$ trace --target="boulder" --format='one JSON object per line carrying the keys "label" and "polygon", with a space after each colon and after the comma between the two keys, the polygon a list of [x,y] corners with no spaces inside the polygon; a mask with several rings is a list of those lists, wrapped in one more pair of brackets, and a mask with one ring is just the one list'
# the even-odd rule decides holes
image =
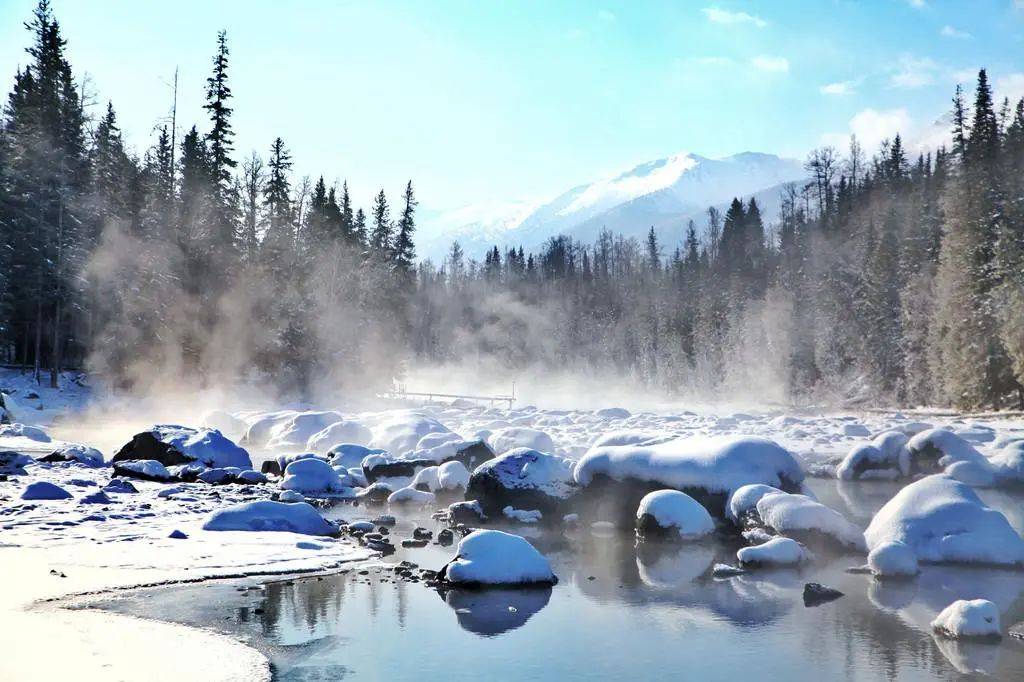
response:
{"label": "boulder", "polygon": [[682,492],[674,490],[660,490],[648,494],[641,500],[636,513],[636,526],[637,536],[643,540],[693,540],[703,538],[714,531],[715,524],[707,510],[691,497]]}
{"label": "boulder", "polygon": [[524,585],[555,584],[557,580],[547,559],[524,538],[497,530],[478,530],[469,534],[459,542],[455,558],[438,572],[441,580],[449,584],[485,586],[498,585]]}
{"label": "boulder", "polygon": [[517,509],[538,510],[555,518],[561,518],[558,512],[578,490],[573,478],[573,461],[561,457],[526,448],[519,448],[486,462],[475,469],[470,477],[465,496],[478,501],[487,515],[499,515],[504,507],[509,506]]}
{"label": "boulder", "polygon": [[158,425],[149,430],[137,434],[115,454],[111,461],[115,463],[136,460],[154,460],[165,466],[196,464],[206,467],[237,467],[251,470],[252,464],[248,452],[231,441],[215,429],[197,429],[174,425]]}

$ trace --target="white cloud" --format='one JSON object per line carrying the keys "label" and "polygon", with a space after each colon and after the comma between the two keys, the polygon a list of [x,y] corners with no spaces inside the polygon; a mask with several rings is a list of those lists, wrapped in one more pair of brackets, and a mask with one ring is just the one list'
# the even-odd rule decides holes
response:
{"label": "white cloud", "polygon": [[994,90],[997,98],[1001,101],[1004,97],[1010,99],[1011,103],[1015,103],[1024,96],[1024,73],[1018,72],[1005,75],[1000,77],[995,80]]}
{"label": "white cloud", "polygon": [[908,4],[912,7],[916,9],[921,9],[927,6],[926,0],[907,0]]}
{"label": "white cloud", "polygon": [[917,58],[906,53],[900,57],[893,73],[890,77],[890,86],[896,88],[910,89],[922,87],[933,82],[938,65],[931,58]]}
{"label": "white cloud", "polygon": [[836,96],[841,96],[850,95],[855,93],[855,85],[854,81],[840,81],[821,86],[819,90],[822,94]]}
{"label": "white cloud", "polygon": [[784,73],[789,71],[789,62],[787,58],[764,55],[758,55],[751,60],[751,64],[757,69],[765,72]]}
{"label": "white cloud", "polygon": [[970,39],[974,37],[968,32],[960,30],[952,26],[947,24],[940,31],[940,36],[957,39]]}
{"label": "white cloud", "polygon": [[950,78],[954,83],[963,84],[973,83],[977,77],[978,69],[969,68],[961,69],[950,72]]}
{"label": "white cloud", "polygon": [[893,138],[899,133],[905,140],[914,134],[914,124],[906,108],[883,110],[867,108],[854,115],[848,123],[849,131],[844,133],[828,133],[822,136],[821,142],[842,149],[846,148],[851,134],[855,135],[865,150],[871,152],[877,150],[883,140]]}
{"label": "white cloud", "polygon": [[735,12],[722,9],[716,6],[710,6],[701,10],[710,22],[728,25],[751,24],[759,28],[763,28],[767,26],[767,22],[759,17],[746,12],[738,11]]}

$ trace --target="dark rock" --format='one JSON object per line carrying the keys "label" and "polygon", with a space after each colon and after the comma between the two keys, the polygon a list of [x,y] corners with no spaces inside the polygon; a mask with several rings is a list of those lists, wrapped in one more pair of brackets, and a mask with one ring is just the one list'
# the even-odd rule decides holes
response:
{"label": "dark rock", "polygon": [[[472,473],[465,496],[479,502],[485,514],[499,517],[505,507],[510,506],[516,509],[541,511],[545,519],[556,519],[561,517],[560,511],[569,504],[571,499],[579,490],[572,479],[572,466],[570,461],[564,458],[530,449],[522,448],[511,451],[476,468]],[[549,474],[538,477],[529,474],[538,469]]]}
{"label": "dark rock", "polygon": [[843,592],[814,582],[805,584],[803,594],[803,600],[805,607],[813,607],[836,600],[844,596]]}
{"label": "dark rock", "polygon": [[715,564],[712,570],[712,576],[718,578],[723,578],[746,574],[748,572],[745,568],[724,564]]}
{"label": "dark rock", "polygon": [[122,464],[125,460],[113,464],[114,475],[125,478],[130,478],[149,481],[165,483],[174,480],[174,477],[153,476],[127,467]]}
{"label": "dark rock", "polygon": [[487,520],[487,517],[478,501],[474,500],[461,501],[450,505],[448,509],[449,523],[454,524],[478,524]]}
{"label": "dark rock", "polygon": [[271,474],[280,477],[282,474],[282,470],[279,462],[275,459],[271,459],[263,462],[261,466],[261,473],[266,474]]}
{"label": "dark rock", "polygon": [[420,548],[424,547],[428,544],[428,540],[424,539],[411,538],[403,539],[401,543],[403,548]]}
{"label": "dark rock", "polygon": [[112,502],[111,498],[105,494],[102,490],[80,498],[79,504],[108,504]]}
{"label": "dark rock", "polygon": [[155,460],[166,466],[170,466],[189,463],[191,460],[178,450],[170,445],[161,441],[150,431],[146,431],[137,434],[115,454],[111,461],[115,462],[134,460]]}
{"label": "dark rock", "polygon": [[358,493],[358,497],[366,502],[382,504],[387,502],[388,497],[395,491],[389,484],[381,482],[375,482],[368,486]]}
{"label": "dark rock", "polygon": [[393,526],[396,524],[396,520],[394,516],[388,515],[380,515],[371,522],[375,525],[382,526]]}
{"label": "dark rock", "polygon": [[388,456],[372,457],[369,462],[363,462],[362,469],[368,483],[373,483],[381,478],[396,477],[412,477],[422,469],[432,466],[437,466],[449,461],[458,461],[462,463],[471,471],[480,463],[494,458],[494,453],[487,444],[482,441],[466,441],[457,445],[454,455],[445,457],[438,461],[434,459],[406,459]]}
{"label": "dark rock", "polygon": [[872,574],[872,569],[866,564],[864,565],[848,567],[843,571],[849,574]]}
{"label": "dark rock", "polygon": [[437,544],[444,546],[450,546],[454,541],[454,534],[451,529],[445,528],[438,532],[437,539]]}
{"label": "dark rock", "polygon": [[168,537],[172,539],[187,539],[188,535],[183,532],[179,530],[175,530],[170,533]]}
{"label": "dark rock", "polygon": [[138,489],[129,481],[118,478],[114,478],[103,487],[103,490],[113,493],[129,494],[138,493]]}
{"label": "dark rock", "polygon": [[430,540],[433,536],[432,531],[422,527],[416,527],[413,532],[413,537],[417,539]]}

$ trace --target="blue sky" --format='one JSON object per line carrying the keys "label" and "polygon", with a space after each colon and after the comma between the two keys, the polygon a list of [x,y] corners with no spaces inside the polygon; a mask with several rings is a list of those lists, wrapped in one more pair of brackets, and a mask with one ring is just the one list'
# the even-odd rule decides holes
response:
{"label": "blue sky", "polygon": [[[294,154],[297,172],[348,179],[361,205],[381,186],[396,197],[406,178],[414,179],[424,206],[447,208],[480,201],[548,198],[573,185],[683,150],[715,157],[752,149],[802,158],[815,145],[843,142],[854,129],[869,146],[898,129],[913,139],[933,139],[932,122],[946,110],[956,81],[972,81],[978,67],[987,66],[1001,93],[1024,96],[1024,0],[824,0],[758,2],[462,1],[324,2],[53,0],[78,77],[87,73],[96,111],[111,98],[130,143],[140,151],[150,143],[152,130],[170,108],[170,80],[176,65],[180,70],[179,122],[202,122],[202,93],[218,29],[228,29],[238,157],[254,149],[264,154],[274,136],[281,135]],[[22,27],[36,0],[0,0],[0,74],[10,83],[29,37]]]}

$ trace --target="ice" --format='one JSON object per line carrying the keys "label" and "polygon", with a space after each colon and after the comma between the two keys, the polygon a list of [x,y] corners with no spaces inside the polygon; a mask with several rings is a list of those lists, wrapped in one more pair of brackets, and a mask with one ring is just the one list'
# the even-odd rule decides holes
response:
{"label": "ice", "polygon": [[957,600],[944,609],[931,624],[934,630],[940,635],[954,639],[967,638],[997,638],[1001,636],[1000,618],[998,609],[993,602],[982,599]]}
{"label": "ice", "polygon": [[550,584],[557,580],[547,559],[522,537],[496,530],[475,530],[459,542],[456,557],[441,570],[441,577],[449,583],[475,585]]}
{"label": "ice", "polygon": [[212,512],[202,526],[203,530],[212,531],[226,531],[285,532],[312,535],[333,536],[338,534],[338,529],[321,517],[314,507],[306,503],[286,503],[263,500],[234,505]]}
{"label": "ice", "polygon": [[674,490],[661,490],[652,492],[643,497],[636,512],[637,528],[639,533],[646,536],[653,531],[669,531],[679,539],[689,540],[701,538],[713,532],[715,527],[713,519],[705,508],[687,494]]}
{"label": "ice", "polygon": [[794,566],[809,560],[810,554],[797,542],[789,538],[777,537],[762,544],[751,547],[744,547],[737,551],[737,558],[742,566]]}
{"label": "ice", "polygon": [[974,491],[965,484],[945,475],[932,475],[915,482],[902,489],[878,511],[865,532],[868,549],[873,550],[886,543],[902,542],[914,552],[918,561],[928,563],[954,562],[1008,565],[1021,565],[1024,561],[1024,542],[1013,529],[1003,514],[985,506]]}

